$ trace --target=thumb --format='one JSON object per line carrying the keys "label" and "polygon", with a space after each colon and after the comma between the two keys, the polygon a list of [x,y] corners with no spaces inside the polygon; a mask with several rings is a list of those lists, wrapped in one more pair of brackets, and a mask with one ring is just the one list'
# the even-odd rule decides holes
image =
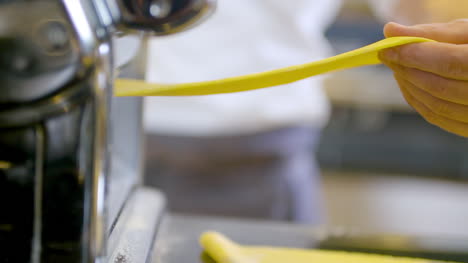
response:
{"label": "thumb", "polygon": [[463,20],[456,20],[449,23],[445,23],[423,24],[411,26],[406,26],[391,22],[385,25],[384,29],[384,33],[386,37],[402,36],[411,36],[428,38],[436,41],[441,42],[456,44],[464,44],[468,43],[468,20],[461,19]]}

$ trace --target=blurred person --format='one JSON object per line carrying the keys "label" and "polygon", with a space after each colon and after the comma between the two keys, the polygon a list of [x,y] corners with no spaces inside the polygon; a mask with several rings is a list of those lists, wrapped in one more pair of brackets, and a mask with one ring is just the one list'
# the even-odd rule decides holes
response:
{"label": "blurred person", "polygon": [[[180,98],[150,97],[146,99],[145,120],[147,131],[150,135],[148,139],[148,167],[147,181],[162,188],[168,195],[170,208],[176,211],[192,212],[234,216],[245,216],[280,219],[291,219],[298,222],[317,223],[322,222],[320,175],[314,155],[321,128],[326,124],[329,113],[329,105],[321,89],[322,77],[316,77],[287,85],[242,93]],[[340,0],[312,0],[280,1],[240,0],[234,1],[220,0],[217,12],[204,24],[186,33],[151,41],[148,69],[148,80],[158,82],[188,82],[215,79],[273,69],[318,60],[331,55],[330,48],[323,34],[339,10]],[[432,10],[426,5],[430,1],[374,0],[372,4],[380,17],[400,20],[408,18],[407,8],[414,10]],[[422,21],[424,12],[412,12]]]}
{"label": "blurred person", "polygon": [[[319,77],[304,80],[283,86],[240,93],[192,97],[150,97],[146,99],[145,120],[148,136],[148,167],[147,181],[162,188],[168,196],[170,210],[233,216],[244,216],[314,223],[322,221],[320,174],[314,155],[322,127],[326,124],[329,114],[329,104],[321,88],[323,79]],[[274,69],[321,59],[333,54],[323,34],[339,10],[339,0],[297,0],[293,1],[271,0],[219,0],[216,12],[203,24],[185,33],[151,41],[147,76],[149,81],[162,82],[188,82],[215,79]]]}

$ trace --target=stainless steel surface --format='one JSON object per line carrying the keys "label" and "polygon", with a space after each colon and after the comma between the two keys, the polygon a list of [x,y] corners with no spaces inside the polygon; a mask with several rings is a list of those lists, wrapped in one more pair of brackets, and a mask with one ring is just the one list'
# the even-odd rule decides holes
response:
{"label": "stainless steel surface", "polygon": [[[174,1],[66,0],[9,0],[0,2],[0,182],[0,209],[8,212],[0,214],[0,262],[101,262],[107,260],[106,256],[114,255],[107,243],[109,236],[114,237],[120,218],[129,207],[140,207],[144,204],[138,190],[141,179],[142,145],[141,98],[112,98],[112,85],[117,75],[136,78],[144,78],[145,47],[142,43],[142,33],[122,36],[117,30],[133,32],[137,29],[162,34],[177,32],[187,28],[206,15],[212,1],[183,1],[173,6]],[[134,13],[127,15],[130,5]],[[113,238],[115,245],[121,241]]]}
{"label": "stainless steel surface", "polygon": [[[0,37],[13,45],[3,47],[1,51],[2,66],[15,66],[14,71],[2,71],[2,94],[9,94],[0,101],[1,137],[13,129],[17,133],[35,131],[35,138],[24,142],[24,149],[32,149],[25,153],[22,147],[11,145],[13,153],[0,157],[4,161],[14,163],[20,158],[19,169],[30,164],[35,165],[29,170],[15,171],[11,169],[2,170],[8,196],[26,205],[17,207],[12,217],[2,218],[3,223],[13,227],[0,235],[7,236],[2,244],[9,251],[1,256],[7,261],[18,262],[49,262],[56,261],[79,262],[94,262],[105,256],[105,195],[108,158],[108,146],[107,125],[113,70],[110,34],[99,21],[90,1],[12,1],[0,4],[3,19],[0,31]],[[10,192],[7,187],[13,185],[30,190],[25,193],[34,193],[28,198]],[[16,237],[20,228],[29,229],[22,237]],[[19,177],[32,178],[27,182],[18,181]],[[6,136],[2,149],[11,142]],[[27,216],[26,222],[21,221],[21,216]],[[10,236],[18,243],[9,242]],[[25,211],[33,207],[31,212]]]}
{"label": "stainless steel surface", "polygon": [[165,207],[165,198],[161,193],[150,188],[142,188],[135,191],[125,204],[121,213],[119,221],[113,226],[111,234],[109,237],[109,257],[106,262],[146,262],[149,257],[152,250],[153,242],[161,220]]}
{"label": "stainless steel surface", "polygon": [[[445,238],[447,239],[433,238],[420,238],[404,236],[399,236],[400,243],[394,243],[390,241],[390,236],[383,234],[368,234],[361,232],[348,232],[341,228],[328,228],[261,221],[242,220],[176,215],[170,215],[165,217],[157,237],[153,251],[152,263],[161,263],[199,262],[208,263],[213,262],[204,255],[198,241],[199,236],[205,231],[212,230],[221,232],[237,242],[247,245],[261,245],[298,248],[320,248],[370,252],[393,255],[416,256],[439,260],[457,260],[461,262],[468,262],[468,240]],[[359,239],[364,240],[370,236],[374,236],[365,242],[367,250],[360,250],[356,248]],[[379,249],[373,241],[378,240],[388,240],[385,250]],[[348,240],[340,245],[333,243],[341,239]],[[352,239],[345,238],[352,233]],[[424,242],[413,242],[416,240],[424,240]],[[425,251],[430,253],[420,253]]]}
{"label": "stainless steel surface", "polygon": [[144,30],[155,35],[165,35],[180,32],[195,26],[209,16],[215,8],[216,0],[145,0],[141,1],[125,0],[117,0],[118,6],[121,12],[120,21],[125,28],[140,30]]}
{"label": "stainless steel surface", "polygon": [[74,78],[78,71],[79,57],[76,41],[76,36],[72,32],[71,25],[61,10],[61,4],[57,1],[12,1],[0,4],[0,49],[9,51],[0,53],[0,86],[2,86],[2,96],[0,96],[0,103],[16,103],[27,102],[45,97],[62,88]]}
{"label": "stainless steel surface", "polygon": [[[111,143],[109,147],[109,153],[111,160],[109,171],[110,176],[109,180],[107,197],[108,211],[108,230],[118,220],[121,209],[135,187],[141,183],[142,173],[143,151],[142,153],[144,136],[142,126],[143,126],[142,111],[143,102],[141,98],[127,98],[113,97],[111,101],[111,113],[109,117],[111,131],[110,137]],[[127,42],[123,38],[114,40],[115,45],[126,51],[121,53],[128,53],[132,54],[132,60],[122,61],[118,68],[118,74],[123,77],[144,78],[144,66],[146,63],[146,44],[141,42],[140,38]],[[117,61],[121,56],[117,51],[114,57]],[[135,51],[135,47],[140,50]]]}

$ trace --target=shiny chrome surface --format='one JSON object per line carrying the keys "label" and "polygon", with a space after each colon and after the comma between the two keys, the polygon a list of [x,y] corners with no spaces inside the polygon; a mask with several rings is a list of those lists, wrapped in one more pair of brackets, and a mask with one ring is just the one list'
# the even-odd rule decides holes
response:
{"label": "shiny chrome surface", "polygon": [[140,188],[132,194],[132,195],[127,201],[121,213],[119,221],[115,224],[109,237],[109,247],[110,253],[107,262],[121,263],[124,262],[149,262],[150,257],[155,236],[163,216],[165,207],[165,197],[159,192],[149,188]]}
{"label": "shiny chrome surface", "polygon": [[165,35],[180,32],[188,29],[200,23],[214,11],[216,0],[143,0],[139,1],[129,0],[117,0],[118,8],[121,10],[119,20],[123,29],[143,30],[154,35]]}
{"label": "shiny chrome surface", "polygon": [[61,10],[61,4],[57,1],[8,1],[0,4],[0,49],[9,51],[0,53],[0,85],[2,89],[2,96],[0,96],[0,104],[27,102],[45,97],[62,88],[74,78],[78,71],[79,59],[75,36],[72,34],[70,25]]}
{"label": "shiny chrome surface", "polygon": [[[0,99],[0,208],[7,213],[0,213],[0,262],[81,262],[103,262],[122,254],[123,242],[136,233],[145,240],[145,246],[140,246],[138,251],[148,250],[155,231],[155,218],[164,205],[162,198],[148,190],[140,190],[142,155],[142,100],[138,98],[112,98],[112,86],[116,75],[143,79],[145,70],[146,47],[138,30],[160,34],[179,32],[193,25],[208,13],[212,6],[212,0],[178,1],[174,0],[133,1],[114,0],[0,0]],[[128,223],[146,222],[147,228],[143,233]],[[144,214],[140,219],[127,211]],[[148,206],[148,200],[155,201]]]}
{"label": "shiny chrome surface", "polygon": [[[109,117],[110,135],[109,155],[111,159],[109,170],[110,178],[108,185],[107,201],[108,207],[108,232],[119,218],[119,214],[125,202],[129,198],[135,187],[141,183],[143,159],[143,140],[144,136],[142,127],[143,123],[142,112],[143,102],[141,98],[127,98],[113,97],[111,101],[111,113]],[[140,44],[141,40],[138,38],[138,45],[135,45],[134,40],[130,41],[125,38],[121,38],[114,41],[115,46],[133,55],[133,61],[122,59],[119,63],[118,74],[123,77],[144,78],[146,61],[146,41]],[[117,62],[121,56],[116,53],[114,57]],[[131,53],[136,48],[139,52]]]}

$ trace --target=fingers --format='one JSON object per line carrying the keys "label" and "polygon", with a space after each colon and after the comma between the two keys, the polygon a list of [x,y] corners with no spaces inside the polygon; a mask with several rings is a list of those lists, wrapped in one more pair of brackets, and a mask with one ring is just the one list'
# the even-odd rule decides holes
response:
{"label": "fingers", "polygon": [[440,42],[430,42],[414,44],[388,49],[379,54],[380,59],[395,72],[395,76],[405,98],[427,121],[448,131],[468,138],[468,45],[463,44],[468,42],[468,20],[459,20],[451,23],[418,25],[407,27],[392,23],[386,25],[384,32],[387,37],[398,36],[413,36],[429,38]]}
{"label": "fingers", "polygon": [[466,81],[456,80],[443,77],[433,73],[423,71],[418,69],[405,67],[397,64],[386,62],[386,65],[390,68],[397,74],[409,81],[420,89],[425,91],[434,97],[451,102],[464,105],[468,105],[468,82]]}
{"label": "fingers", "polygon": [[468,80],[468,45],[458,45],[434,42],[424,42],[426,43],[411,44],[385,50],[379,54],[379,58],[385,63],[392,63],[429,72],[448,78],[460,80]]}
{"label": "fingers", "polygon": [[428,93],[418,88],[411,83],[411,86],[408,87],[406,91],[413,97],[415,98],[436,114],[447,118],[453,120],[461,122],[468,123],[468,106],[458,104],[443,100],[432,96]]}
{"label": "fingers", "polygon": [[461,44],[468,43],[468,20],[462,19],[447,23],[424,24],[412,26],[405,26],[392,22],[387,24],[384,28],[384,33],[386,37],[403,36],[411,36],[422,37],[432,39],[441,42],[456,44]]}
{"label": "fingers", "polygon": [[464,137],[468,137],[468,124],[463,122],[456,121],[437,114],[428,107],[414,96],[407,90],[412,89],[416,89],[413,84],[409,82],[400,76],[395,73],[395,78],[400,86],[401,91],[403,95],[406,100],[424,119],[430,123],[439,127],[447,131]]}
{"label": "fingers", "polygon": [[468,45],[461,45],[468,42],[468,20],[459,20],[449,23],[416,25],[408,27],[394,23],[389,23],[384,27],[384,32],[387,37],[396,36],[416,36],[429,38],[440,42],[431,42],[414,44],[388,49],[380,53],[380,57],[382,61],[401,65],[407,67],[414,68],[433,73],[447,78],[451,78],[461,80],[468,80]]}
{"label": "fingers", "polygon": [[450,102],[439,98],[435,97],[421,89],[412,83],[411,80],[406,79],[404,76],[398,75],[398,78],[406,83],[405,89],[409,94],[423,104],[433,112],[438,115],[457,121],[461,122],[468,123],[468,106]]}

